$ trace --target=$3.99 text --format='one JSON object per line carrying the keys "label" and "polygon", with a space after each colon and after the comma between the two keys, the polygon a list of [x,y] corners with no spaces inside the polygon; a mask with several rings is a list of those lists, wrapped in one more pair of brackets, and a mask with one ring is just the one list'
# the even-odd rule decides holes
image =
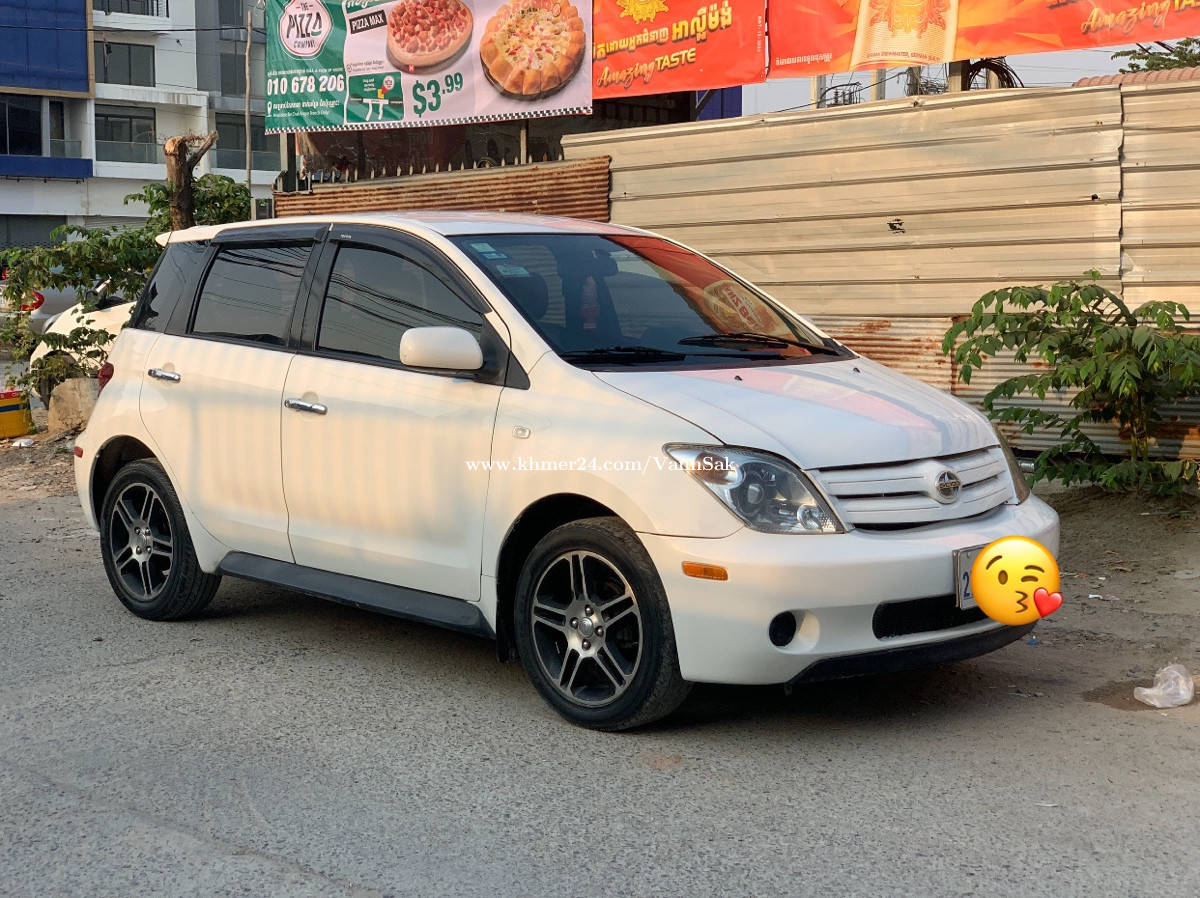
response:
{"label": "$3.99 text", "polygon": [[440,80],[434,79],[427,81],[415,81],[412,86],[412,110],[417,117],[422,116],[426,111],[435,112],[440,108],[443,95],[460,91],[465,83],[461,73],[453,73]]}

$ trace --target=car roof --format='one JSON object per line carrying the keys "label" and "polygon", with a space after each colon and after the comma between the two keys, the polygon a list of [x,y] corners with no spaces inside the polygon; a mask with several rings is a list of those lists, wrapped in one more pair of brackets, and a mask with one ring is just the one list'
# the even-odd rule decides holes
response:
{"label": "car roof", "polygon": [[387,212],[285,217],[217,225],[199,226],[162,235],[158,239],[159,243],[209,240],[229,228],[277,227],[290,225],[351,224],[381,225],[412,232],[451,236],[541,233],[630,234],[645,233],[632,228],[573,218],[509,213],[475,212],[422,211],[418,212]]}

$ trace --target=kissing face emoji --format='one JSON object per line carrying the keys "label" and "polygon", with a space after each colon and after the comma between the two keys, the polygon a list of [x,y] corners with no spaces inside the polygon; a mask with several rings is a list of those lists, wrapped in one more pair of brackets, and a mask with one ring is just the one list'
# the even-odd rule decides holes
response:
{"label": "kissing face emoji", "polygon": [[999,539],[987,545],[974,562],[970,574],[971,589],[981,610],[994,620],[1013,626],[1031,623],[1050,614],[1062,604],[1059,569],[1055,560],[1048,550],[1035,540],[1014,536]]}

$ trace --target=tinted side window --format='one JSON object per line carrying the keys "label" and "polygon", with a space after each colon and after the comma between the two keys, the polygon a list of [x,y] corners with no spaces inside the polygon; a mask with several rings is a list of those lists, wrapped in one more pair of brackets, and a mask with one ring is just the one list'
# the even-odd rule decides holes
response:
{"label": "tinted side window", "polygon": [[246,340],[273,345],[285,345],[299,285],[313,245],[305,243],[274,246],[224,246],[209,271],[199,298],[191,331],[195,334]]}
{"label": "tinted side window", "polygon": [[358,247],[342,247],[337,254],[324,301],[317,343],[319,349],[397,362],[401,335],[411,327],[432,326],[462,326],[478,337],[482,331],[482,318],[430,271],[406,258],[383,251]]}
{"label": "tinted side window", "polygon": [[197,284],[202,272],[208,246],[208,242],[182,242],[168,245],[135,310],[130,326],[160,333],[165,329],[173,311],[180,301],[187,303],[194,297]]}

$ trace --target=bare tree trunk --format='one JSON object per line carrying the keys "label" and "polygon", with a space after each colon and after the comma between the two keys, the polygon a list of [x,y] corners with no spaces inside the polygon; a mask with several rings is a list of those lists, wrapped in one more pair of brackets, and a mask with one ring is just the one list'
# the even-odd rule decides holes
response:
{"label": "bare tree trunk", "polygon": [[168,181],[172,187],[169,202],[172,230],[179,230],[194,226],[193,170],[203,156],[213,145],[219,136],[217,132],[212,132],[202,138],[197,135],[178,136],[169,138],[164,145]]}

